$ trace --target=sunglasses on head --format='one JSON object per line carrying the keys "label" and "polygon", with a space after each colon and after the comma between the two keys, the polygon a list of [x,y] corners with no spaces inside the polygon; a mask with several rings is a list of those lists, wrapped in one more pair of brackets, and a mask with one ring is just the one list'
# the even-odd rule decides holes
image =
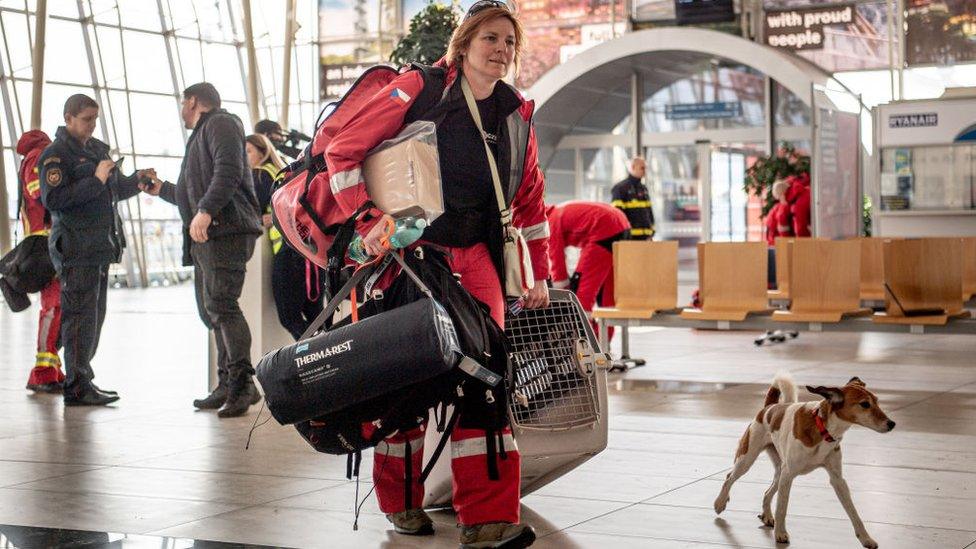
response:
{"label": "sunglasses on head", "polygon": [[469,8],[464,17],[465,20],[481,11],[490,8],[503,8],[508,11],[511,11],[509,6],[504,0],[478,0]]}

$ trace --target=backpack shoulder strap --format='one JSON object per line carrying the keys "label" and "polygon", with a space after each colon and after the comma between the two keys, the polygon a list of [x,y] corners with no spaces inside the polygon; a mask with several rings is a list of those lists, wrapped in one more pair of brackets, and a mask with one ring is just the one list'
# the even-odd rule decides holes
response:
{"label": "backpack shoulder strap", "polygon": [[442,68],[418,63],[411,63],[408,70],[417,70],[421,71],[424,83],[423,89],[415,101],[409,109],[405,117],[404,122],[406,124],[419,120],[429,111],[433,109],[439,103],[445,87],[446,77],[446,70]]}

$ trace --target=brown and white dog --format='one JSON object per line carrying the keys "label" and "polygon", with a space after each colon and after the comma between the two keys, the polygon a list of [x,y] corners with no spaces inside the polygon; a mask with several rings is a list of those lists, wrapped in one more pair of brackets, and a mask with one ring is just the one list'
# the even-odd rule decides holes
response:
{"label": "brown and white dog", "polygon": [[[823,397],[823,401],[797,402],[797,387],[788,374],[778,374],[767,392],[763,408],[740,439],[732,471],[728,474],[714,505],[716,513],[721,514],[726,509],[732,484],[748,471],[760,453],[765,450],[775,466],[775,475],[772,484],[765,492],[760,520],[767,526],[773,527],[777,543],[789,543],[785,520],[791,486],[794,478],[822,467],[828,472],[831,485],[850,519],[858,539],[865,548],[877,548],[878,544],[869,536],[854,506],[848,486],[842,475],[841,437],[851,426],[858,424],[883,434],[894,429],[895,424],[879,407],[877,398],[858,377],[854,377],[843,387],[807,386],[807,390]],[[771,511],[771,500],[778,493],[775,517]]]}

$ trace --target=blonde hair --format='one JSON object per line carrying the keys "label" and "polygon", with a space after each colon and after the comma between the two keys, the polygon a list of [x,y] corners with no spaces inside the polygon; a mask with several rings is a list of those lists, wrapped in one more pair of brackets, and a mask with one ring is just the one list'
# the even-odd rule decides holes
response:
{"label": "blonde hair", "polygon": [[251,134],[246,137],[246,141],[258,150],[262,154],[259,165],[263,165],[269,162],[275,166],[279,170],[283,169],[286,165],[283,160],[277,152],[270,140],[265,135],[259,134]]}
{"label": "blonde hair", "polygon": [[777,200],[778,200],[783,196],[790,186],[790,184],[783,180],[776,180],[771,189],[772,196]]}
{"label": "blonde hair", "polygon": [[519,73],[521,57],[523,52],[525,41],[525,34],[522,26],[514,14],[506,8],[500,7],[490,7],[479,11],[466,19],[454,30],[449,43],[446,58],[449,65],[461,64],[465,50],[469,48],[471,43],[475,38],[479,29],[484,23],[497,18],[507,18],[513,25],[515,36],[515,53],[514,58],[515,76]]}

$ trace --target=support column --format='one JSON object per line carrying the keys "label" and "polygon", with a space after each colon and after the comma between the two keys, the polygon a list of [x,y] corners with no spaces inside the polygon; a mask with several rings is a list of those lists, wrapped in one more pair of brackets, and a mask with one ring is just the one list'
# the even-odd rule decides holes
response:
{"label": "support column", "polygon": [[[2,135],[0,135],[0,208],[3,213],[2,219],[0,219],[0,256],[5,255],[11,248],[10,214],[7,208],[9,203],[6,182],[6,177],[5,162],[2,143]],[[15,212],[15,219],[19,217],[19,212]],[[1,80],[0,85],[6,85]]]}
{"label": "support column", "polygon": [[257,63],[253,32],[251,4],[250,0],[242,0],[243,12],[243,20],[248,69],[247,76],[247,96],[252,128],[260,119],[259,108]]}
{"label": "support column", "polygon": [[296,26],[296,4],[295,0],[286,0],[285,29],[284,37],[283,60],[282,64],[283,70],[283,81],[282,96],[279,107],[279,122],[282,128],[286,131],[289,126],[289,116],[291,77],[291,59],[295,40]]}
{"label": "support column", "polygon": [[639,73],[634,71],[631,76],[631,116],[632,124],[633,152],[632,156],[643,156],[642,139],[643,125],[642,114],[643,82]]}
{"label": "support column", "polygon": [[[181,111],[181,89],[176,70],[176,65],[173,52],[175,36],[175,32],[167,23],[163,7],[162,0],[157,0],[157,6],[159,14],[162,33],[166,49],[173,89],[177,112]],[[184,144],[188,138],[187,130],[183,124],[179,124],[182,133]]]}
{"label": "support column", "polygon": [[37,0],[36,9],[36,25],[32,57],[32,95],[31,118],[31,129],[41,129],[42,94],[44,79],[44,60],[47,12],[47,0]]}
{"label": "support column", "polygon": [[776,103],[776,90],[775,81],[767,75],[764,78],[764,105],[765,127],[765,154],[772,155],[776,149],[775,117],[776,113],[775,109]]}

